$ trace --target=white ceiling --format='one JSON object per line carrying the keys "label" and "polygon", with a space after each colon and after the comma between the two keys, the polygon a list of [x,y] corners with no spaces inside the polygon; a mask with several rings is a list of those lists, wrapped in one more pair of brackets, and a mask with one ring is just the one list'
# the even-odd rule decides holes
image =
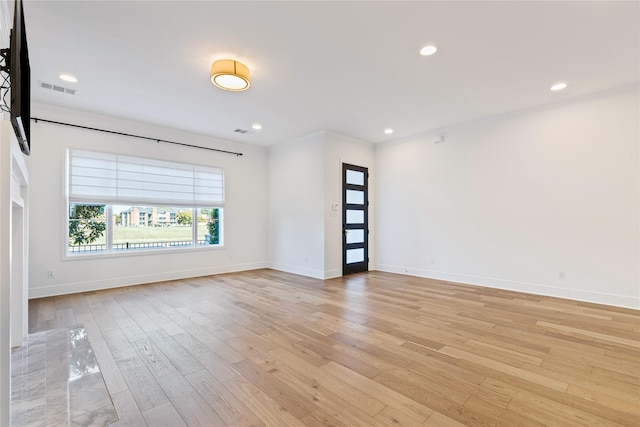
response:
{"label": "white ceiling", "polygon": [[[640,81],[640,2],[328,2],[100,1],[25,1],[25,12],[32,71],[32,100],[119,116],[260,146],[271,146],[324,128],[366,141],[381,142],[502,113],[538,106]],[[239,59],[251,68],[253,86],[244,93],[229,93],[214,87],[208,79],[212,61],[224,58]],[[77,95],[62,94],[37,87],[38,80],[78,89]],[[440,50],[432,57],[421,57],[417,51],[427,43],[435,43]],[[561,79],[570,85],[561,93],[549,92],[550,85]],[[243,135],[232,132],[238,128],[249,129],[258,121],[264,129]],[[77,76],[79,83],[65,83],[57,78],[63,72]],[[390,137],[382,132],[387,126],[396,130]]]}

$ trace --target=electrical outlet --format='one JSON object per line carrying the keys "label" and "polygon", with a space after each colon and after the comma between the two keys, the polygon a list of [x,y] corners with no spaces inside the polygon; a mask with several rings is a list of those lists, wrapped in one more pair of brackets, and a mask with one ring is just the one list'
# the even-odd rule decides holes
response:
{"label": "electrical outlet", "polygon": [[47,270],[47,277],[50,278],[55,278],[55,274],[56,276],[55,270]]}

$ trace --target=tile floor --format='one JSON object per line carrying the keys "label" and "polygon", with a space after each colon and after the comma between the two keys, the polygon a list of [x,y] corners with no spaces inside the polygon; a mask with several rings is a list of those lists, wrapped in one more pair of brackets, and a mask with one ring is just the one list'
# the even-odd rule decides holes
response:
{"label": "tile floor", "polygon": [[57,329],[30,334],[22,347],[12,350],[12,393],[11,412],[12,426],[73,426],[77,425],[106,426],[118,419],[84,327],[79,326],[72,328]]}

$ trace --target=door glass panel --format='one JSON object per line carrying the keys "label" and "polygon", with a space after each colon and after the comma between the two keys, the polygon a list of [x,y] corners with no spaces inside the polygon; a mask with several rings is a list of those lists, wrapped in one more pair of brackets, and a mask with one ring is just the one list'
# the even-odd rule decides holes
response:
{"label": "door glass panel", "polygon": [[357,171],[351,170],[347,169],[349,170],[346,170],[346,183],[349,184],[360,185],[364,185],[364,172]]}
{"label": "door glass panel", "polygon": [[364,200],[364,191],[348,190],[346,192],[346,203],[349,204],[353,204],[364,205],[365,201]]}
{"label": "door glass panel", "polygon": [[346,210],[346,223],[349,224],[363,224],[364,222],[364,211],[362,210]]}
{"label": "door glass panel", "polygon": [[346,242],[347,244],[356,243],[363,243],[364,241],[364,230],[362,229],[351,229],[349,230],[345,230],[347,231],[346,236]]}
{"label": "door glass panel", "polygon": [[350,264],[364,261],[364,248],[360,248],[356,249],[350,249],[346,251],[346,260],[347,264]]}

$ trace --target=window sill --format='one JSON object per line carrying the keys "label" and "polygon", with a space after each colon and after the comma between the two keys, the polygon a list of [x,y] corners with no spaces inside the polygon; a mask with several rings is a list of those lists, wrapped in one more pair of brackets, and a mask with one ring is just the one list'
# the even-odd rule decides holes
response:
{"label": "window sill", "polygon": [[65,252],[62,258],[62,261],[67,261],[88,260],[108,258],[118,258],[134,256],[144,256],[166,254],[174,255],[180,253],[189,253],[205,251],[217,251],[225,249],[224,245],[204,245],[197,247],[165,248],[143,249],[138,249],[118,250],[109,252],[79,253],[72,254]]}

